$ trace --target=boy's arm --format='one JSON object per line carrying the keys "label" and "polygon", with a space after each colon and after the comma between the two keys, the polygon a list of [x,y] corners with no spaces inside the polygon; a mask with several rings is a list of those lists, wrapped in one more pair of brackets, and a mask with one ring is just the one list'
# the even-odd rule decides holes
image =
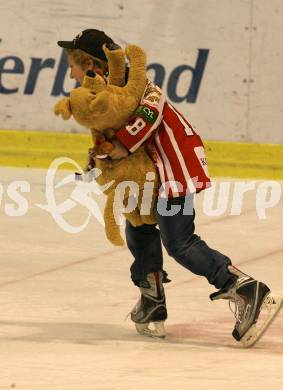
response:
{"label": "boy's arm", "polygon": [[162,115],[165,97],[162,91],[156,86],[150,82],[148,82],[145,92],[140,104],[126,125],[117,131],[115,135],[118,140],[125,148],[131,152],[133,152],[148,139],[161,123],[162,119]]}
{"label": "boy's arm", "polygon": [[113,142],[114,148],[111,152],[110,154],[109,152],[109,157],[114,160],[117,159],[119,159],[127,157],[129,154],[128,148],[127,150],[118,140],[114,140]]}

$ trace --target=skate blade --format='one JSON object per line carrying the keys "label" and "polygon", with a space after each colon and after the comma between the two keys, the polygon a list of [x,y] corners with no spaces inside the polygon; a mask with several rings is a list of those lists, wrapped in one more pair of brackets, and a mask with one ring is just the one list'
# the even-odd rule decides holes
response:
{"label": "skate blade", "polygon": [[[264,300],[261,307],[261,311],[267,311],[267,317],[260,326],[258,322],[251,326],[251,327],[243,337],[240,341],[242,345],[246,348],[252,347],[257,342],[258,342],[278,315],[283,306],[283,297],[276,297],[269,294]],[[259,319],[260,321],[261,314],[260,312]]]}
{"label": "skate blade", "polygon": [[143,324],[135,323],[136,329],[138,333],[144,336],[151,337],[161,338],[165,338],[166,334],[166,333],[164,325],[164,321],[161,321],[157,322],[153,322],[154,328],[155,329],[150,329],[149,326],[150,325],[149,323]]}

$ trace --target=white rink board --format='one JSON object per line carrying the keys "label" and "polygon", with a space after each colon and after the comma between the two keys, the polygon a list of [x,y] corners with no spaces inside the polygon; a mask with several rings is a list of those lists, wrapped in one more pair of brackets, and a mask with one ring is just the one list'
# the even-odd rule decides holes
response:
{"label": "white rink board", "polygon": [[[149,1],[125,0],[116,3],[111,0],[56,1],[30,0],[11,0],[0,4],[1,19],[0,34],[0,67],[2,92],[0,90],[1,128],[68,131],[72,132],[87,131],[71,121],[65,123],[52,115],[52,108],[58,96],[52,96],[55,80],[60,93],[59,83],[66,92],[73,86],[72,82],[58,73],[61,50],[56,44],[57,40],[71,39],[83,29],[92,27],[104,30],[120,44],[135,43],[147,49],[149,64],[157,64],[166,72],[162,85],[168,93],[172,103],[187,116],[205,139],[283,143],[282,121],[283,117],[282,103],[283,53],[281,49],[283,40],[283,29],[282,25],[283,11],[281,0],[248,0],[244,1],[226,0],[180,0],[176,1],[162,0]],[[206,61],[198,77],[198,91],[190,101],[177,101],[187,96],[192,82],[192,72],[187,69],[174,78],[174,71],[181,65],[196,68],[196,62],[201,49],[206,55]],[[149,71],[149,77],[154,79],[155,71]],[[38,72],[40,64],[44,64],[45,68]]]}
{"label": "white rink board", "polygon": [[[234,323],[234,318],[225,301],[209,302],[208,295],[215,290],[205,280],[192,274],[181,267],[165,254],[165,267],[173,281],[166,288],[169,317],[167,324],[168,337],[164,340],[153,340],[137,335],[130,320],[124,318],[136,302],[139,293],[129,280],[130,253],[125,249],[117,249],[106,242],[102,228],[93,217],[87,228],[79,234],[72,235],[63,231],[47,212],[36,207],[36,203],[45,203],[45,170],[0,168],[1,184],[4,192],[0,212],[0,262],[1,266],[0,281],[0,389],[43,390],[130,390],[142,388],[153,390],[189,389],[200,390],[212,389],[225,390],[252,389],[263,390],[270,389],[281,390],[283,383],[282,363],[283,347],[283,313],[279,316],[263,339],[253,349],[243,350],[232,338],[231,333]],[[242,270],[267,283],[276,295],[282,293],[283,270],[282,265],[282,202],[267,211],[267,219],[258,220],[255,208],[255,192],[251,191],[245,194],[241,216],[232,216],[227,212],[219,217],[208,217],[201,211],[202,195],[197,199],[197,231],[208,244],[228,255]],[[28,213],[21,217],[9,217],[5,211],[9,203],[13,203],[7,194],[8,187],[14,180],[24,180],[30,182],[31,192],[23,195],[29,203]],[[86,218],[87,210],[77,205],[66,218],[79,225]],[[57,190],[57,202],[68,199],[73,185],[66,185]],[[59,176],[63,178],[67,175],[62,171]]]}

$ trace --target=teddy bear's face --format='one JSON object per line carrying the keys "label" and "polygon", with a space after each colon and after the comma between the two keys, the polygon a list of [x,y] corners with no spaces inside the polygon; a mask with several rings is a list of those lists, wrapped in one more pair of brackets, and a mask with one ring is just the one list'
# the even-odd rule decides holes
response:
{"label": "teddy bear's face", "polygon": [[132,96],[125,94],[121,88],[113,86],[108,86],[102,91],[96,93],[83,86],[70,91],[70,105],[73,116],[76,121],[83,126],[90,128],[94,128],[103,132],[106,128],[118,129],[123,126],[129,117],[136,108],[138,104],[138,99],[136,99]]}
{"label": "teddy bear's face", "polygon": [[72,90],[70,94],[69,102],[72,114],[75,120],[81,125],[88,128],[92,128],[94,123],[89,107],[90,99],[90,93],[88,89],[84,87],[79,87]]}

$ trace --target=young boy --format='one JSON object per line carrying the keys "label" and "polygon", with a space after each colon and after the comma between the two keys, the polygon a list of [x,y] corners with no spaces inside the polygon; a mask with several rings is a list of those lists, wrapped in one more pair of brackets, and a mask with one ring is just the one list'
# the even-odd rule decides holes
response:
{"label": "young boy", "polygon": [[[141,145],[145,143],[149,154],[157,166],[163,188],[158,200],[156,214],[159,229],[154,225],[144,225],[134,228],[127,220],[126,225],[126,239],[128,247],[135,259],[131,267],[132,282],[140,289],[141,297],[137,305],[131,312],[131,319],[135,322],[138,332],[144,335],[165,337],[164,322],[167,317],[166,303],[163,284],[169,281],[163,267],[161,240],[168,253],[181,265],[195,274],[206,277],[209,283],[219,289],[209,297],[213,300],[224,298],[235,303],[236,309],[235,313],[236,323],[232,334],[236,340],[251,344],[251,340],[248,336],[257,320],[263,303],[270,294],[269,288],[263,283],[255,280],[234,267],[228,257],[216,250],[212,249],[195,233],[193,199],[194,194],[208,187],[210,182],[207,169],[207,164],[201,139],[189,123],[173,106],[168,103],[164,94],[156,85],[148,81],[143,97],[130,122],[116,132],[115,148],[109,157],[116,159],[127,157],[129,153],[133,152]],[[100,30],[87,29],[70,41],[59,41],[58,45],[66,49],[72,77],[81,84],[86,70],[92,70],[102,75],[107,75],[107,60],[102,49],[102,44],[107,44],[109,48],[115,47],[113,40]],[[149,328],[149,323],[154,323],[155,330]],[[252,331],[253,343],[258,339]]]}

